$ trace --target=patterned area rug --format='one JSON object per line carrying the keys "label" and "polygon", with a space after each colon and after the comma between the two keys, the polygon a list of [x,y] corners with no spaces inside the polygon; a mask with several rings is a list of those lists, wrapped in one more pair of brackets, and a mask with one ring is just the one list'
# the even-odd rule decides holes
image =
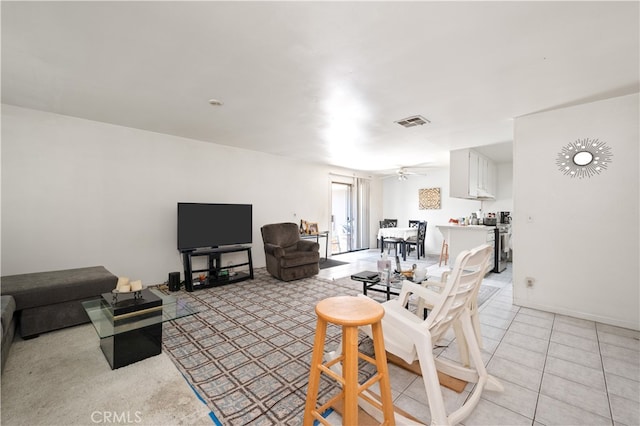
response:
{"label": "patterned area rug", "polygon": [[[199,314],[165,324],[163,348],[186,378],[204,400],[223,425],[297,425],[302,423],[311,354],[315,335],[316,317],[314,307],[317,302],[328,297],[340,295],[358,295],[362,287],[350,280],[340,283],[314,278],[285,283],[272,278],[263,267],[255,271],[255,279],[220,287],[200,290],[190,293],[182,291],[174,294],[200,309]],[[337,326],[328,325],[325,352],[336,348],[342,332]],[[326,401],[336,390],[335,384],[323,376],[318,399],[319,403]],[[360,369],[361,383],[374,373],[372,366],[363,362]],[[361,352],[373,353],[371,341],[361,333]]]}
{"label": "patterned area rug", "polygon": [[[200,312],[193,316],[164,324],[163,349],[223,425],[298,425],[302,422],[316,323],[315,304],[326,297],[342,295],[356,295],[362,293],[362,285],[347,278],[332,281],[316,278],[310,278],[287,283],[273,279],[264,268],[255,269],[255,279],[219,287],[199,290],[191,293],[181,291],[173,294],[198,308]],[[321,405],[337,391],[335,383],[322,375],[318,401]],[[342,330],[330,324],[328,328],[325,352],[336,349]],[[373,366],[362,361],[360,367],[360,384],[375,373]],[[487,300],[499,288],[483,285],[479,293],[479,305]],[[372,342],[361,332],[360,351],[369,355],[373,354]],[[380,302],[385,301],[385,296],[379,293],[370,295]]]}

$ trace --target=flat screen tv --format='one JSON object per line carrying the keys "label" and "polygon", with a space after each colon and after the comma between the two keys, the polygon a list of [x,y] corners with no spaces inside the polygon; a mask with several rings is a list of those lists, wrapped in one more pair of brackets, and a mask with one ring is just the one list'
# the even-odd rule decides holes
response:
{"label": "flat screen tv", "polygon": [[228,245],[248,244],[252,242],[252,204],[221,204],[187,203],[180,202],[177,206],[177,216],[178,220],[177,227],[178,251],[186,251]]}

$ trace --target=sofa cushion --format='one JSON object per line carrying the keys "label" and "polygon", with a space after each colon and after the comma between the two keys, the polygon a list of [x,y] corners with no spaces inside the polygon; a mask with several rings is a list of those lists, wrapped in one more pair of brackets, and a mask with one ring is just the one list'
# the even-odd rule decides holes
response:
{"label": "sofa cushion", "polygon": [[21,310],[29,308],[54,304],[72,300],[84,299],[98,296],[102,293],[110,291],[115,288],[118,278],[101,265],[93,267],[80,268],[56,271],[32,273],[1,277],[0,287],[2,295],[12,295],[15,300],[16,310]]}
{"label": "sofa cushion", "polygon": [[319,252],[296,251],[298,252],[288,252],[283,256],[279,259],[281,268],[288,268],[295,267],[303,265],[312,264],[317,264],[319,261]]}

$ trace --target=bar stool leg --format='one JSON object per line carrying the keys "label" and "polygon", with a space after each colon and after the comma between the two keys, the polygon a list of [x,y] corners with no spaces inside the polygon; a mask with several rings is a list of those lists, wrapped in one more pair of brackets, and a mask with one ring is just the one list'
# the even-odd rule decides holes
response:
{"label": "bar stool leg", "polygon": [[305,407],[303,424],[306,426],[312,426],[314,422],[314,418],[312,412],[316,410],[317,397],[319,386],[321,371],[319,367],[322,364],[324,347],[326,336],[327,323],[322,318],[318,317],[314,343],[314,347],[312,355],[308,389]]}
{"label": "bar stool leg", "polygon": [[343,326],[343,349],[344,353],[343,368],[343,377],[345,381],[345,386],[343,390],[344,394],[344,410],[343,425],[358,425],[358,331],[358,327]]}
{"label": "bar stool leg", "polygon": [[446,266],[447,265],[448,257],[448,245],[445,240],[443,240],[439,261],[439,267],[441,266],[443,259]]}
{"label": "bar stool leg", "polygon": [[375,355],[377,371],[381,377],[380,382],[380,389],[382,404],[384,419],[387,425],[391,426],[395,426],[395,421],[389,374],[383,337],[383,332],[381,322],[377,322],[371,325],[372,331]]}
{"label": "bar stool leg", "polygon": [[445,243],[445,264],[446,266],[449,259],[448,243]]}

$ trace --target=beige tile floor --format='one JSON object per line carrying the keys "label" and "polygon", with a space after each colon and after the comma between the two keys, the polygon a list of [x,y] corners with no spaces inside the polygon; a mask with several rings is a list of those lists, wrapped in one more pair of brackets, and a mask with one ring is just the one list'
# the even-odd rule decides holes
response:
{"label": "beige tile floor", "polygon": [[[463,421],[463,425],[624,425],[629,426],[640,425],[640,332],[547,312],[517,306],[512,303],[511,267],[499,274],[491,274],[486,277],[502,288],[479,310],[484,344],[483,355],[488,371],[500,379],[505,389],[503,393],[485,391],[473,414]],[[409,412],[427,424],[431,419],[421,378],[397,367],[390,365],[394,404]],[[348,265],[321,270],[320,276],[327,278],[341,278],[363,270],[375,270],[376,264],[363,258],[371,259],[373,250],[332,256],[337,260],[349,261]],[[471,384],[460,394],[443,388],[449,412],[460,406],[468,396],[472,388]],[[457,360],[457,346],[454,339],[447,347],[436,349],[437,356]]]}

